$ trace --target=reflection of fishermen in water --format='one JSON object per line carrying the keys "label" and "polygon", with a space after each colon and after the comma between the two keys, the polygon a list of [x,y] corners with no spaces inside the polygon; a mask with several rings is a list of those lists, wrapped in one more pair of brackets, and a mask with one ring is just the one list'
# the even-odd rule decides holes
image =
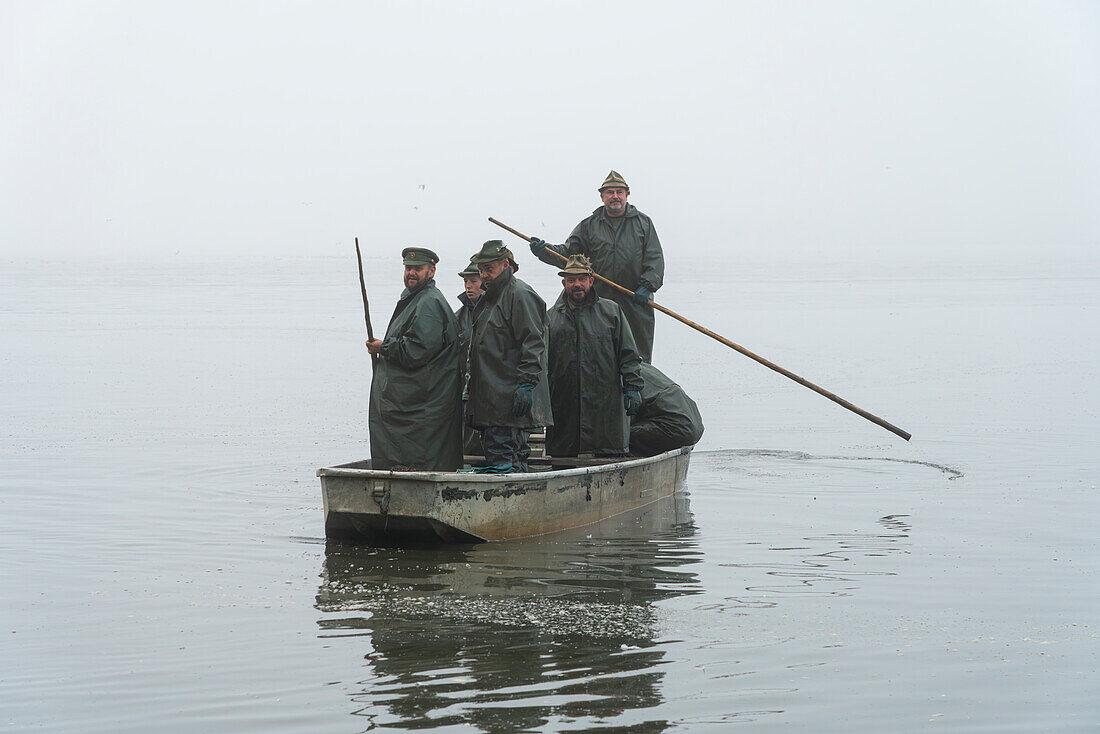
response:
{"label": "reflection of fishermen in water", "polygon": [[[485,731],[538,729],[558,717],[602,719],[659,705],[664,650],[655,647],[656,619],[652,601],[699,592],[697,574],[680,568],[699,562],[686,497],[681,495],[627,517],[535,542],[410,549],[379,549],[331,544],[326,549],[324,577],[316,605],[324,614],[319,625],[327,632],[351,629],[369,630],[371,651],[366,657],[373,674],[362,690],[352,694],[361,714],[377,725],[470,725]],[[667,725],[654,721],[644,731],[662,731]],[[384,679],[384,691],[374,687]]]}

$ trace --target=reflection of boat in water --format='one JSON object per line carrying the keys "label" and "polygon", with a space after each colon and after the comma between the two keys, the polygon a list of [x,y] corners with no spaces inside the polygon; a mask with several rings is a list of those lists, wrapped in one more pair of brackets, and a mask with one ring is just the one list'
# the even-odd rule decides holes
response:
{"label": "reflection of boat in water", "polygon": [[465,543],[523,538],[587,525],[654,503],[683,489],[691,446],[650,457],[626,459],[568,459],[532,457],[531,464],[542,469],[528,473],[498,475],[440,472],[399,472],[371,470],[369,460],[319,469],[324,503],[326,536],[333,537],[360,537],[370,540],[404,540],[415,539]]}
{"label": "reflection of boat in water", "polygon": [[325,567],[317,604],[326,611],[352,604],[363,610],[411,594],[419,599],[429,596],[499,597],[533,595],[558,598],[582,595],[585,602],[644,602],[693,593],[694,574],[685,574],[671,569],[699,562],[692,538],[695,532],[687,493],[680,493],[644,507],[585,527],[531,540],[517,540],[506,545],[412,546],[401,548],[375,548],[330,542],[326,547]]}
{"label": "reflection of boat in water", "polygon": [[[689,568],[701,561],[686,495],[680,494],[582,529],[503,544],[374,547],[330,542],[326,548],[323,577],[316,600],[322,636],[364,635],[365,676],[347,692],[356,707],[354,713],[380,728],[468,727],[473,731],[539,730],[566,716],[575,725],[643,715],[661,703],[666,651],[659,645],[660,619],[653,602],[701,592],[699,577]],[[661,732],[666,725],[649,721],[641,731]]]}

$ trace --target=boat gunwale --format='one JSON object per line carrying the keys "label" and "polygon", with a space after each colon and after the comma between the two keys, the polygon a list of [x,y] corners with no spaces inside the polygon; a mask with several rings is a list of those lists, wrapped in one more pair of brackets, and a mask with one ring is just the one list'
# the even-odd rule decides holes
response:
{"label": "boat gunwale", "polygon": [[537,481],[541,479],[560,478],[615,471],[625,468],[631,469],[662,461],[690,453],[694,445],[674,449],[649,457],[635,457],[596,466],[581,467],[535,472],[517,472],[505,474],[480,474],[473,472],[395,471],[390,470],[358,469],[344,466],[324,467],[317,470],[316,477],[339,477],[373,479],[401,479],[426,482],[489,483],[499,483],[523,481]]}

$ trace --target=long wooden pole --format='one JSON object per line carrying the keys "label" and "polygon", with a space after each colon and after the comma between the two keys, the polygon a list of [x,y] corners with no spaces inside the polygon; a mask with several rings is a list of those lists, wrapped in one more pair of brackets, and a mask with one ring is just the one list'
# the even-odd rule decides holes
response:
{"label": "long wooden pole", "polygon": [[[358,237],[355,237],[355,242],[358,265],[359,278],[364,309],[364,313],[368,340],[374,341],[373,330],[369,310],[369,304],[366,289],[361,254]],[[377,355],[371,354],[372,371],[376,368],[377,362]]]}
{"label": "long wooden pole", "polygon": [[[911,434],[860,408],[846,400],[830,392],[710,330],[650,300],[649,305],[679,321],[769,368],[787,377],[902,438],[909,442]],[[594,277],[604,283],[624,293],[634,295],[632,291],[594,272]],[[531,238],[489,216],[489,221],[529,242]],[[563,261],[568,260],[565,256],[547,247],[547,251]]]}

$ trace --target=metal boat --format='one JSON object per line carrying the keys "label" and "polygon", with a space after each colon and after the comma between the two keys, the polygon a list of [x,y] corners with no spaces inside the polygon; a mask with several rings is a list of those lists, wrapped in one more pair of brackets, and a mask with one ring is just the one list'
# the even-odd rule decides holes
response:
{"label": "metal boat", "polygon": [[374,471],[367,460],[318,469],[323,495],[326,536],[333,538],[356,539],[374,543],[415,541],[471,543],[530,537],[588,525],[650,504],[684,489],[691,446],[650,457],[600,459],[531,457],[532,472],[497,475],[456,472]]}

